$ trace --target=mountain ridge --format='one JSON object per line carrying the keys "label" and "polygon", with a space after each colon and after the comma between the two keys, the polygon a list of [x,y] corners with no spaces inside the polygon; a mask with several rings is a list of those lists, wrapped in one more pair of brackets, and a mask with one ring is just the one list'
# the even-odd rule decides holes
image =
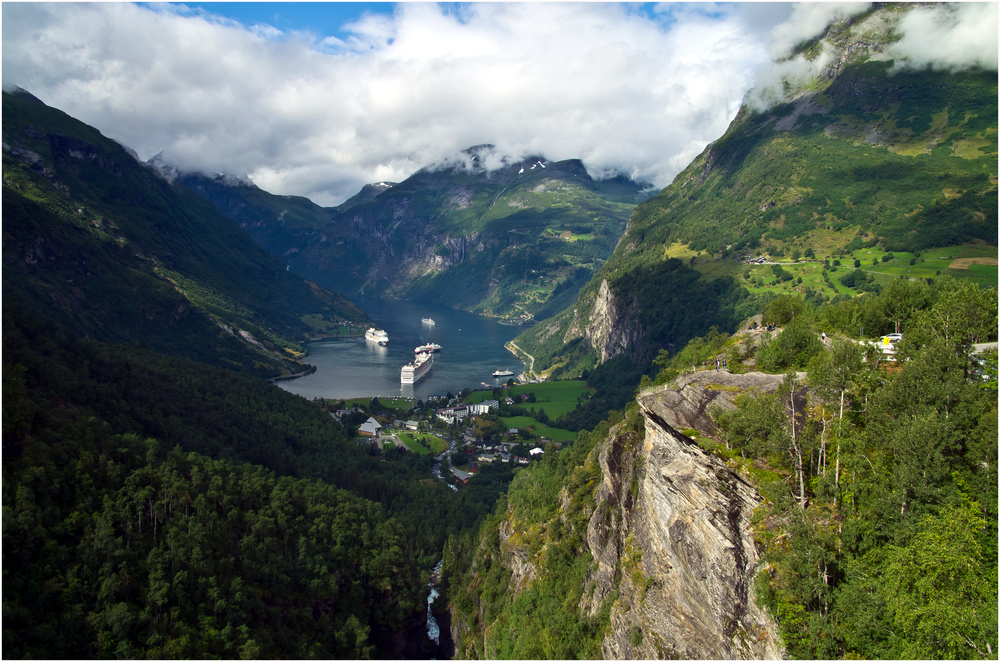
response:
{"label": "mountain ridge", "polygon": [[[647,362],[657,348],[680,347],[687,339],[672,333],[655,332],[656,320],[641,320],[641,311],[653,310],[653,289],[644,286],[666,272],[665,263],[677,258],[706,281],[731,279],[732,286],[756,295],[766,294],[779,273],[771,275],[772,265],[748,264],[748,257],[767,256],[792,272],[789,294],[826,301],[863,291],[853,285],[870,281],[865,275],[849,283],[834,275],[840,262],[871,270],[876,281],[884,285],[890,279],[859,259],[863,248],[877,248],[876,258],[903,254],[893,272],[912,277],[936,274],[920,268],[921,254],[939,246],[981,245],[997,254],[997,72],[974,69],[952,72],[904,69],[886,55],[893,38],[891,28],[903,8],[881,7],[830,27],[824,35],[800,46],[796,54],[815,59],[822,52],[833,53],[824,69],[812,79],[792,86],[789,100],[759,111],[753,107],[751,93],[729,128],[657,195],[637,206],[615,252],[582,290],[576,304],[553,318],[545,327],[526,330],[516,343],[540,360],[539,371],[554,376],[577,375],[617,356],[630,356],[633,362]],[[730,333],[750,311],[715,322]],[[593,334],[588,328],[619,328],[615,334]],[[551,345],[554,337],[562,338],[562,348]],[[812,263],[798,263],[804,252]],[[615,319],[605,319],[613,307]],[[612,338],[632,338],[621,344]]]}
{"label": "mountain ridge", "polygon": [[4,297],[19,297],[34,311],[82,334],[109,341],[138,341],[166,351],[271,376],[303,371],[301,342],[365,323],[365,314],[347,299],[295,277],[201,197],[162,178],[116,142],[58,110],[31,99],[4,93]]}
{"label": "mountain ridge", "polygon": [[478,145],[463,151],[458,158],[422,168],[402,182],[367,186],[358,194],[336,208],[320,208],[302,199],[274,196],[253,189],[225,187],[201,174],[186,174],[181,181],[213,202],[219,209],[250,232],[261,245],[284,258],[290,270],[337,291],[430,302],[523,322],[549,314],[575,291],[611,251],[633,205],[647,196],[649,188],[620,175],[596,181],[577,158],[555,163],[537,155],[518,158],[503,156],[490,145]]}

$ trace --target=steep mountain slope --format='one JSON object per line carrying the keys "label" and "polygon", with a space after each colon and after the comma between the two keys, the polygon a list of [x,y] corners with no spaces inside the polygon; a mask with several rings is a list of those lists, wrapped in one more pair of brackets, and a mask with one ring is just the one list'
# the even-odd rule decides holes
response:
{"label": "steep mountain slope", "polygon": [[143,342],[157,350],[269,376],[302,370],[300,342],[311,337],[338,333],[348,325],[365,323],[365,314],[350,301],[293,275],[201,197],[160,177],[118,144],[85,125],[27,95],[3,94],[4,305],[16,299],[38,316],[48,318],[81,335],[108,341]]}
{"label": "steep mountain slope", "polygon": [[[784,102],[763,112],[746,104],[723,137],[711,145],[661,193],[637,207],[614,254],[582,291],[576,306],[548,323],[525,332],[516,343],[536,357],[536,365],[555,374],[574,374],[622,354],[644,362],[657,349],[684,342],[661,319],[676,313],[656,307],[663,290],[674,285],[663,277],[679,270],[663,268],[674,257],[720,288],[749,287],[770,276],[771,266],[746,266],[744,255],[799,259],[803,253],[814,262],[814,281],[788,289],[804,296],[812,286],[822,299],[858,291],[851,285],[832,282],[833,259],[856,260],[859,247],[872,247],[888,261],[894,251],[905,251],[913,266],[931,247],[958,246],[951,254],[958,257],[962,247],[979,244],[995,258],[997,238],[997,75],[995,71],[917,71],[898,68],[884,55],[901,8],[892,6],[875,9],[855,20],[830,27],[826,35],[801,47],[806,56],[831,55],[827,70]],[[706,299],[704,307],[720,313],[731,299]]]}
{"label": "steep mountain slope", "polygon": [[499,159],[491,145],[467,149],[461,161],[419,171],[401,183],[372,185],[336,209],[321,210],[300,199],[267,195],[253,187],[198,175],[182,176],[181,181],[203,195],[248,230],[261,245],[284,258],[291,271],[337,291],[432,302],[521,321],[548,316],[565,306],[611,253],[635,204],[648,196],[642,185],[621,177],[594,181],[578,159],[553,163],[538,156],[489,168],[484,163]]}
{"label": "steep mountain slope", "polygon": [[317,205],[307,198],[296,196],[275,196],[260,189],[246,178],[217,174],[210,176],[198,173],[178,173],[177,181],[207,199],[228,217],[249,233],[256,242],[275,255],[283,255],[328,222],[332,211]]}
{"label": "steep mountain slope", "polygon": [[687,435],[695,428],[707,434],[714,426],[704,412],[709,403],[730,408],[736,391],[772,391],[781,377],[757,373],[744,375],[705,373],[675,391],[671,388],[645,394],[624,418],[603,423],[592,433],[581,433],[573,447],[522,473],[512,484],[505,509],[496,513],[468,548],[457,541],[445,553],[445,570],[453,613],[452,630],[458,656],[471,658],[656,659],[777,659],[784,653],[775,621],[754,598],[753,586],[760,560],[750,519],[761,500],[752,485],[724,461],[699,448]]}

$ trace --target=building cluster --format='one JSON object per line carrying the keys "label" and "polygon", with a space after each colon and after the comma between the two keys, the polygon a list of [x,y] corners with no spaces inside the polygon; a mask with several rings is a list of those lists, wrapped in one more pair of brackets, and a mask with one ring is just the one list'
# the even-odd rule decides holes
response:
{"label": "building cluster", "polygon": [[[463,453],[468,457],[468,464],[450,468],[455,480],[463,484],[479,472],[483,466],[492,464],[527,465],[533,460],[543,457],[549,444],[556,448],[562,445],[544,437],[526,442],[518,428],[508,428],[499,432],[493,431],[493,440],[485,442],[477,438],[473,427],[462,425],[462,421],[495,412],[500,406],[499,400],[486,400],[480,403],[463,404],[456,397],[445,406],[431,410],[420,420],[396,418],[385,412],[375,412],[356,428],[358,443],[368,443],[383,447],[387,444],[410,450],[404,441],[391,431],[426,431],[442,424],[459,428],[449,431],[448,436],[453,438],[458,434],[456,451]],[[367,410],[356,408],[337,410],[331,414],[343,423],[356,425],[357,417],[350,423],[351,417]],[[509,405],[523,402],[527,396],[504,398]]]}
{"label": "building cluster", "polygon": [[447,424],[452,425],[456,422],[464,419],[469,416],[477,416],[486,414],[500,405],[497,400],[488,400],[481,403],[475,404],[459,404],[438,409],[434,411],[438,418]]}

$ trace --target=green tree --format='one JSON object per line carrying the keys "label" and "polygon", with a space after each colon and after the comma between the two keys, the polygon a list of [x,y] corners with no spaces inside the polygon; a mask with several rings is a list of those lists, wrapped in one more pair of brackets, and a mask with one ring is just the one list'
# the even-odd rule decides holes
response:
{"label": "green tree", "polygon": [[888,286],[882,290],[879,299],[881,311],[885,318],[892,322],[896,333],[901,333],[906,322],[918,311],[927,308],[931,301],[931,289],[924,281],[918,280],[898,279],[890,282]]}
{"label": "green tree", "polygon": [[800,298],[792,295],[780,295],[766,305],[762,313],[762,321],[766,324],[775,324],[781,327],[804,313],[805,308]]}
{"label": "green tree", "polygon": [[894,643],[901,659],[976,659],[997,658],[992,646],[996,642],[997,624],[996,572],[986,572],[983,567],[983,555],[975,533],[983,528],[985,523],[978,504],[963,496],[961,503],[946,509],[939,514],[925,517],[913,541],[904,547],[890,546],[883,584],[883,597],[892,617]]}
{"label": "green tree", "polygon": [[775,372],[790,368],[804,368],[813,356],[822,350],[823,346],[816,332],[809,323],[799,317],[789,322],[776,338],[762,342],[757,352],[757,365],[766,371]]}
{"label": "green tree", "polygon": [[[863,351],[857,344],[842,338],[834,338],[831,343],[830,350],[818,353],[810,362],[808,368],[809,383],[816,389],[820,395],[828,399],[836,398],[839,402],[838,422],[836,440],[834,484],[839,488],[840,480],[840,439],[843,434],[843,423],[846,397],[852,385],[863,370]],[[821,448],[821,462],[826,454],[825,442]]]}

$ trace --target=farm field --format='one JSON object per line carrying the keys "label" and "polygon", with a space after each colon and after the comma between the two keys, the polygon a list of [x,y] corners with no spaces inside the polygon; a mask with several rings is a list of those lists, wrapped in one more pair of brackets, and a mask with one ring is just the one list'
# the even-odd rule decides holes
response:
{"label": "farm field", "polygon": [[[944,275],[972,280],[985,289],[998,283],[997,247],[984,244],[966,244],[932,249],[918,254],[906,252],[887,252],[877,247],[858,249],[841,257],[828,256],[817,250],[817,260],[792,261],[787,258],[772,259],[775,264],[745,264],[731,260],[717,260],[699,256],[707,261],[696,264],[695,268],[707,277],[733,276],[753,293],[796,294],[803,295],[810,289],[830,299],[837,294],[858,295],[859,291],[843,284],[840,278],[853,271],[855,259],[862,271],[870,273],[881,286],[896,278],[934,278]],[[823,275],[825,257],[830,259],[829,282]],[[792,277],[783,279],[773,272],[776,265]]]}
{"label": "farm field", "polygon": [[[546,414],[553,419],[557,418],[575,409],[578,403],[578,399],[591,391],[583,380],[568,380],[517,385],[503,392],[505,396],[515,398],[525,393],[535,393],[536,403],[516,403],[527,409],[545,409]],[[475,391],[465,401],[470,404],[476,404],[494,397],[491,391]]]}
{"label": "farm field", "polygon": [[512,417],[501,417],[501,420],[506,428],[533,428],[534,434],[539,437],[546,437],[554,441],[564,442],[575,440],[576,436],[575,432],[543,425],[533,418],[526,416],[516,416]]}
{"label": "farm field", "polygon": [[428,434],[415,434],[411,432],[396,432],[397,436],[404,442],[411,451],[420,455],[438,455],[448,448],[448,443],[436,435]]}

